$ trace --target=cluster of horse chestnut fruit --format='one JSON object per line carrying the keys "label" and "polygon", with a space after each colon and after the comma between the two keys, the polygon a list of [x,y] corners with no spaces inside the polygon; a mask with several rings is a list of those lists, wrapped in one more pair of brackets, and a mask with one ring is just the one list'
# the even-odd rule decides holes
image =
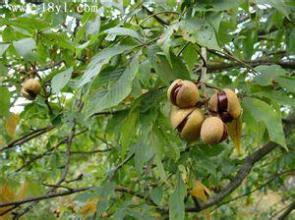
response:
{"label": "cluster of horse chestnut fruit", "polygon": [[201,138],[202,141],[207,144],[216,144],[221,142],[227,138],[227,131],[225,123],[229,122],[239,117],[241,113],[241,108],[239,99],[233,91],[229,89],[218,90],[206,103],[209,115],[205,116],[204,112],[199,107],[202,101],[199,91],[198,84],[191,81],[178,79],[173,81],[167,92],[168,98],[172,105],[170,115],[170,119],[173,129],[177,129],[181,138],[189,142],[193,142]]}
{"label": "cluster of horse chestnut fruit", "polygon": [[39,80],[31,78],[24,81],[21,88],[21,92],[22,96],[30,100],[34,100],[40,92],[41,90],[41,85],[39,81]]}

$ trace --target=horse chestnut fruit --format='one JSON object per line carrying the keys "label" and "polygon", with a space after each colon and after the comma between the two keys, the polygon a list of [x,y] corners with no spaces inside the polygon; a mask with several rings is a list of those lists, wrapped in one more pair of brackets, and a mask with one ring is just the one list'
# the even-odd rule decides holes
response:
{"label": "horse chestnut fruit", "polygon": [[203,114],[199,109],[193,108],[184,109],[180,109],[174,106],[173,106],[171,111],[170,118],[172,126],[175,130],[176,128],[180,134],[180,137],[190,142],[194,141],[198,139],[200,135],[200,131],[202,123],[204,119],[204,115]]}
{"label": "horse chestnut fruit", "polygon": [[214,94],[210,99],[208,105],[208,107],[211,112],[219,114],[219,115],[224,122],[229,122],[239,117],[241,113],[241,108],[240,104],[239,99],[235,93],[231,90],[229,89],[225,89],[222,91],[220,91]]}
{"label": "horse chestnut fruit", "polygon": [[39,94],[41,90],[41,86],[39,80],[30,78],[32,79],[27,79],[22,85],[21,92],[22,96],[30,100],[34,100],[38,94]]}
{"label": "horse chestnut fruit", "polygon": [[191,81],[178,79],[172,83],[168,89],[167,94],[169,100],[170,100],[172,104],[181,108],[186,108],[195,106],[199,98],[199,94],[197,85]]}
{"label": "horse chestnut fruit", "polygon": [[227,135],[227,132],[226,127],[222,120],[220,118],[212,116],[213,117],[208,117],[207,120],[206,118],[202,124],[200,133],[201,139],[204,143],[209,144],[216,144],[221,142],[226,139]]}

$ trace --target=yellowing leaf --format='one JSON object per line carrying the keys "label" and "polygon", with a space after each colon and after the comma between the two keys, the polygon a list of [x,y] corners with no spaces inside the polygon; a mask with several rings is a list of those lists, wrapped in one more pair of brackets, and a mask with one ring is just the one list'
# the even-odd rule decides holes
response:
{"label": "yellowing leaf", "polygon": [[89,214],[94,214],[96,210],[96,205],[98,200],[97,199],[94,199],[90,200],[87,202],[86,203],[80,210],[81,215],[86,216],[91,215]]}
{"label": "yellowing leaf", "polygon": [[14,137],[15,135],[16,128],[18,124],[20,119],[19,116],[13,113],[8,117],[8,119],[6,121],[5,125],[7,133],[10,137]]}
{"label": "yellowing leaf", "polygon": [[228,123],[227,124],[227,131],[236,149],[238,154],[240,154],[241,146],[241,140],[242,124],[241,117],[238,118],[233,120],[232,122]]}
{"label": "yellowing leaf", "polygon": [[207,201],[210,195],[210,190],[204,185],[200,182],[201,181],[196,180],[193,188],[191,192],[191,195],[198,199],[199,199],[204,202]]}
{"label": "yellowing leaf", "polygon": [[[0,189],[0,203],[5,203],[15,201],[15,191],[6,183],[1,186]],[[7,220],[11,219],[11,217],[10,213],[8,213],[0,217],[0,220]],[[2,213],[10,209],[12,207],[2,207],[4,208],[0,208],[0,213]]]}
{"label": "yellowing leaf", "polygon": [[2,136],[0,136],[0,146],[3,146],[4,145],[4,141]]}
{"label": "yellowing leaf", "polygon": [[10,202],[14,200],[15,198],[15,193],[13,189],[7,184],[5,183],[0,189],[0,199],[1,203],[6,202]]}
{"label": "yellowing leaf", "polygon": [[[0,203],[6,203],[21,200],[25,199],[26,194],[27,196],[28,188],[30,187],[29,182],[25,181],[17,188],[19,189],[10,186],[8,183],[4,183],[0,188]],[[12,219],[11,214],[11,212],[7,212],[5,215],[1,216],[0,215],[0,220],[8,220]],[[10,207],[6,207],[0,208],[0,213],[3,213],[11,208],[11,205]]]}
{"label": "yellowing leaf", "polygon": [[18,200],[22,200],[25,199],[26,196],[29,189],[29,182],[25,181],[24,181],[19,188],[16,196]]}
{"label": "yellowing leaf", "polygon": [[[200,181],[196,180],[193,188],[191,192],[191,195],[196,198],[202,201],[202,202],[206,202],[208,199],[211,193],[209,189],[203,184]],[[203,211],[203,213],[206,219],[209,220],[211,219],[211,216],[209,210],[207,210],[207,209]]]}

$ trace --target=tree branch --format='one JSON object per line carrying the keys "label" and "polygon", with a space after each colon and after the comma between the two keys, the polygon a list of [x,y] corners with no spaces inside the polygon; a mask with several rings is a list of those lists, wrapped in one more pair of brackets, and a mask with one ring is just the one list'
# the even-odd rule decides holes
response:
{"label": "tree branch", "polygon": [[237,200],[241,198],[249,195],[261,189],[269,184],[276,179],[282,176],[287,175],[294,172],[295,171],[293,168],[292,170],[288,170],[280,172],[281,173],[276,173],[272,176],[265,182],[254,189],[250,191],[243,194],[237,196],[229,200],[219,204],[213,209],[216,209],[224,205],[232,202]]}
{"label": "tree branch", "polygon": [[[256,59],[258,60],[246,61],[242,61],[245,63],[251,66],[252,67],[256,67],[260,65],[268,65],[275,64],[279,65],[284,68],[293,69],[295,69],[295,61],[291,60],[279,60],[277,61],[269,59]],[[227,63],[224,62],[220,63],[212,63],[207,65],[207,69],[209,73],[221,71],[232,68],[237,67],[241,66],[240,65],[239,63],[235,62]]]}
{"label": "tree branch", "polygon": [[0,203],[0,208],[12,206],[19,206],[26,203],[35,202],[43,200],[45,200],[53,198],[65,196],[80,192],[82,192],[91,189],[91,187],[84,187],[82,188],[81,188],[70,190],[65,191],[57,193],[47,194],[42,196],[29,198],[22,200],[12,202],[4,203]]}
{"label": "tree branch", "polygon": [[11,142],[6,146],[0,149],[0,153],[7,150],[17,146],[20,146],[25,143],[50,131],[55,127],[51,125],[44,128],[41,128],[33,131]]}
{"label": "tree branch", "polygon": [[[244,162],[239,170],[235,176],[230,183],[229,183],[217,194],[211,197],[206,203],[200,204],[200,207],[196,208],[197,207],[186,208],[186,212],[198,212],[205,209],[217,204],[220,202],[227,196],[240,186],[242,182],[248,175],[252,169],[255,164],[268,154],[278,147],[279,145],[275,143],[271,142],[269,142],[262,147],[251,154],[244,159]],[[285,125],[285,135],[287,136],[295,126],[294,123],[290,123]],[[294,120],[294,115],[290,115],[287,120],[292,121]]]}
{"label": "tree branch", "polygon": [[282,220],[286,219],[289,214],[295,209],[295,201],[293,201],[283,213],[279,216],[278,220]]}

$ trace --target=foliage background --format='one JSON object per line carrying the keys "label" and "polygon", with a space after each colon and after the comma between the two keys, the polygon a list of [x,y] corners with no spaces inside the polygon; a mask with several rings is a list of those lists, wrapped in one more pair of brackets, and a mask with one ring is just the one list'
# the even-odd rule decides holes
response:
{"label": "foliage background", "polygon": [[[0,116],[1,174],[0,207],[1,219],[70,219],[268,219],[286,215],[292,216],[291,212],[294,207],[294,134],[292,128],[294,124],[295,62],[295,28],[294,24],[295,6],[294,1],[272,0],[250,0],[138,1],[102,1],[84,4],[99,12],[87,12],[86,6],[78,8],[79,3],[52,1],[25,3],[14,1],[0,7]],[[231,140],[215,146],[207,146],[199,142],[189,145],[182,141],[171,128],[169,122],[169,104],[166,98],[166,89],[170,82],[177,78],[198,80],[202,69],[208,73],[202,75],[202,81],[221,88],[232,88],[239,94],[243,108],[241,141],[241,154],[237,153]],[[38,77],[42,83],[42,94],[33,102],[25,100],[20,94],[21,83],[28,77]],[[53,10],[52,5],[61,7],[61,11]],[[206,56],[201,56],[201,48],[205,48]],[[193,198],[190,193],[194,186],[196,190]],[[214,91],[208,89],[208,96]]]}

